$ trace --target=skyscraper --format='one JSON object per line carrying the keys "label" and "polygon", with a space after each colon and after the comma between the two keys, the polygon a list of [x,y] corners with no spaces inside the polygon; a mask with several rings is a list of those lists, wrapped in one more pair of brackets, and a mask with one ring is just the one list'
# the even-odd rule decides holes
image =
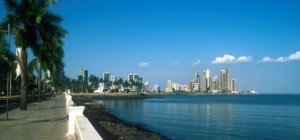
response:
{"label": "skyscraper", "polygon": [[169,80],[167,82],[166,92],[173,92],[172,82],[173,81]]}
{"label": "skyscraper", "polygon": [[194,74],[193,82],[196,83],[200,83],[200,77],[198,73],[196,71]]}
{"label": "skyscraper", "polygon": [[206,80],[206,71],[204,71],[202,72],[200,77],[201,77],[200,83],[200,87],[202,92],[206,92],[207,83]]}
{"label": "skyscraper", "polygon": [[233,78],[232,79],[232,91],[238,91],[237,86],[237,80]]}
{"label": "skyscraper", "polygon": [[211,75],[211,71],[209,69],[205,69],[207,70],[203,71],[200,77],[202,78],[200,78],[201,90],[202,92],[206,92],[210,90],[211,81],[212,79]]}
{"label": "skyscraper", "polygon": [[231,83],[232,83],[231,71],[228,67],[226,70],[226,88],[227,92],[231,92],[232,91],[232,87]]}
{"label": "skyscraper", "polygon": [[210,90],[219,90],[219,79],[216,75],[215,77],[212,77],[210,83]]}
{"label": "skyscraper", "polygon": [[226,84],[226,73],[223,69],[222,71],[221,69],[219,79],[220,89],[222,92],[226,92],[227,87]]}

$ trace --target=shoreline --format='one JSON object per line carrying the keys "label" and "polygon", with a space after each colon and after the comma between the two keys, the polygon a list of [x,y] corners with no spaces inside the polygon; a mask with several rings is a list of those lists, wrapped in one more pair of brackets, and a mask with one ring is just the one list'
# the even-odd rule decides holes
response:
{"label": "shoreline", "polygon": [[173,96],[178,96],[195,95],[220,96],[232,96],[249,95],[261,95],[259,94],[254,94],[246,93],[248,94],[243,93],[233,94],[225,93],[221,94],[203,93],[185,93],[180,92],[176,93],[154,93],[140,94],[132,93],[128,94],[110,93],[103,94],[95,93],[71,93],[70,95],[73,97],[87,97],[91,99],[144,99],[156,97]]}
{"label": "shoreline", "polygon": [[126,121],[120,119],[116,116],[108,112],[104,104],[100,103],[91,103],[91,98],[82,96],[73,97],[72,99],[77,106],[81,106],[81,105],[85,106],[85,109],[83,114],[86,116],[93,126],[103,139],[107,139],[111,140],[111,139],[115,140],[120,139],[137,139],[135,140],[143,139],[147,139],[152,140],[157,139],[166,140],[170,139],[165,136],[163,136],[158,133],[142,127],[142,126],[135,124],[130,123]]}

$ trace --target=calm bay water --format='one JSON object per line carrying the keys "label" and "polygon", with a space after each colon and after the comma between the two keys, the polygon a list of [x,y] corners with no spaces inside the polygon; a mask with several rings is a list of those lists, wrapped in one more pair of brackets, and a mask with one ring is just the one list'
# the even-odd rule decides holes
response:
{"label": "calm bay water", "polygon": [[107,110],[121,119],[141,126],[159,133],[172,139],[296,139],[300,140],[300,95],[251,95],[229,96],[222,95],[218,96],[200,95],[192,95],[188,96],[166,96],[147,99],[121,100],[104,100]]}

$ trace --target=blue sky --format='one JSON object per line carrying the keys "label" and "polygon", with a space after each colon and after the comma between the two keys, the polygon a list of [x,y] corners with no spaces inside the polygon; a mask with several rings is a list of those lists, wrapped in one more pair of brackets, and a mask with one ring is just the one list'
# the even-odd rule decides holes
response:
{"label": "blue sky", "polygon": [[[125,77],[129,73],[138,73],[143,76],[145,81],[149,81],[151,85],[158,83],[164,87],[168,79],[182,83],[186,83],[191,79],[194,71],[202,71],[207,68],[211,69],[215,75],[220,70],[228,67],[232,69],[232,75],[239,80],[239,89],[253,89],[260,92],[293,93],[300,93],[300,57],[300,33],[300,1],[296,0],[221,0],[106,0],[87,0],[83,1],[59,0],[57,4],[52,8],[53,12],[60,14],[64,19],[63,26],[68,30],[69,34],[65,39],[65,51],[66,75],[76,78],[81,68],[88,69],[90,74],[100,75],[107,71],[118,76]],[[4,9],[0,9],[1,18],[4,14]],[[258,63],[264,58],[265,62]],[[214,61],[218,57],[218,61]]]}

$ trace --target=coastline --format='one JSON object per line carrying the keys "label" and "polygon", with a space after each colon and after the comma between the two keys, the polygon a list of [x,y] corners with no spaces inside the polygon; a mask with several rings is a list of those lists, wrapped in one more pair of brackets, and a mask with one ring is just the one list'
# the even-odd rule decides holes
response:
{"label": "coastline", "polygon": [[150,93],[144,94],[128,93],[124,94],[118,93],[107,93],[103,94],[97,93],[75,93],[69,94],[73,97],[81,97],[93,99],[144,99],[156,97],[173,96],[177,96],[196,95],[206,95],[211,96],[209,95],[217,96],[221,96],[226,95],[230,96],[243,95],[260,95],[257,93],[211,93],[193,92],[174,92],[172,93]]}
{"label": "coastline", "polygon": [[168,138],[150,130],[144,128],[138,125],[127,122],[120,119],[107,111],[104,104],[100,103],[96,104],[95,103],[91,103],[91,99],[90,97],[78,96],[73,96],[73,100],[74,102],[77,106],[81,106],[81,105],[85,106],[84,114],[89,120],[98,133],[100,134],[103,139],[115,140],[120,139],[137,139],[135,140],[146,139],[152,140],[156,139],[166,140],[170,139]]}

